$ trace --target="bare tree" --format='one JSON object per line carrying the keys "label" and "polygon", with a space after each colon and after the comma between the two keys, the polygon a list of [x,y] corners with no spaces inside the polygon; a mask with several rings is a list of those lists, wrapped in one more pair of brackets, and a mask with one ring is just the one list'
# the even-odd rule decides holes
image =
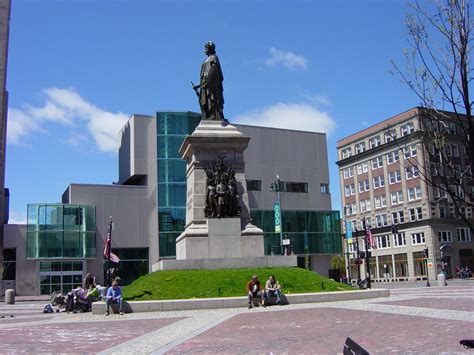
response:
{"label": "bare tree", "polygon": [[473,75],[470,65],[473,22],[471,20],[470,0],[433,0],[422,5],[418,2],[409,4],[410,10],[406,17],[409,47],[404,52],[406,62],[403,68],[391,61],[395,71],[420,100],[421,131],[417,133],[420,139],[425,158],[426,170],[420,169],[420,175],[428,184],[439,191],[441,196],[445,195],[453,203],[456,214],[473,230],[474,224],[472,219],[466,215],[466,207],[474,208],[473,182],[474,138],[474,126],[472,114],[472,102],[470,96],[471,83]]}

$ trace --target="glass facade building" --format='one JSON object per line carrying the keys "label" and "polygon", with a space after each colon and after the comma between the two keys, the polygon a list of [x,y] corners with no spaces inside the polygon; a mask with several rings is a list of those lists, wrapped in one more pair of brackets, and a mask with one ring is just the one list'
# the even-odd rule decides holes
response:
{"label": "glass facade building", "polygon": [[[340,224],[340,217],[338,211],[288,211],[282,210],[282,227],[283,235],[287,235],[291,242],[294,253],[298,255],[319,254],[333,254],[342,252]],[[251,216],[253,223],[264,231],[264,246],[266,255],[271,254],[272,248],[280,245],[280,233],[274,233],[275,228],[274,223],[274,210],[251,210]]]}
{"label": "glass facade building", "polygon": [[[174,258],[176,254],[175,239],[184,231],[186,204],[186,162],[180,157],[179,150],[186,136],[191,134],[200,122],[200,114],[189,112],[156,112],[157,130],[158,207],[159,229],[159,258]],[[335,211],[283,211],[283,233],[291,239],[294,252],[299,255],[335,253],[340,253],[342,249],[340,238],[340,230],[339,213]],[[270,255],[272,246],[279,245],[280,236],[274,232],[274,218],[273,211],[259,210],[251,210],[251,216],[255,224],[264,230],[265,254]]]}
{"label": "glass facade building", "polygon": [[29,204],[27,208],[27,259],[75,259],[96,258],[96,221],[95,206],[64,204]]}
{"label": "glass facade building", "polygon": [[156,116],[157,126],[157,167],[158,187],[159,243],[159,252],[160,258],[173,258],[176,254],[175,240],[184,229],[185,223],[186,197],[186,162],[180,157],[179,150],[186,136],[191,134],[200,122],[201,115],[191,112],[157,112]]}

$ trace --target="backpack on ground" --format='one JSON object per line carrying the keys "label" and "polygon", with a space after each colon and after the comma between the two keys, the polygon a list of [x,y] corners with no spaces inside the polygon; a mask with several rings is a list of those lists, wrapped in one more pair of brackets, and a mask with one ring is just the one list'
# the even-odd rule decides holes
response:
{"label": "backpack on ground", "polygon": [[44,313],[54,313],[54,311],[51,305],[52,304],[49,304],[45,305],[43,312]]}

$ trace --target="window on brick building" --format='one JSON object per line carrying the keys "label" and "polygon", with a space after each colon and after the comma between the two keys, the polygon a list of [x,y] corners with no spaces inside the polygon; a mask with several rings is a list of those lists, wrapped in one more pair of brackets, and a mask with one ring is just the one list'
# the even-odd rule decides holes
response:
{"label": "window on brick building", "polygon": [[379,196],[377,196],[374,198],[375,202],[375,208],[381,208],[386,207],[386,197],[383,195]]}
{"label": "window on brick building", "polygon": [[357,174],[359,175],[363,173],[367,173],[368,171],[368,163],[366,162],[358,164],[357,165]]}
{"label": "window on brick building", "polygon": [[399,170],[394,171],[390,172],[389,173],[389,185],[401,182],[401,174]]}
{"label": "window on brick building", "polygon": [[408,200],[411,201],[421,199],[422,195],[421,191],[421,187],[417,186],[419,187],[408,188],[407,190]]}
{"label": "window on brick building", "polygon": [[383,157],[381,156],[379,157],[374,158],[371,160],[372,166],[372,170],[383,167]]}
{"label": "window on brick building", "polygon": [[457,238],[458,242],[469,242],[471,241],[471,237],[469,228],[457,228]]}
{"label": "window on brick building", "polygon": [[400,127],[400,134],[402,137],[410,134],[414,132],[415,129],[414,126],[413,122],[409,122],[401,126]]}
{"label": "window on brick building", "polygon": [[375,189],[386,186],[385,185],[385,182],[384,177],[385,176],[381,175],[373,178],[373,188]]}
{"label": "window on brick building", "polygon": [[406,175],[406,179],[409,180],[415,178],[419,176],[419,170],[417,166],[408,166],[405,171]]}
{"label": "window on brick building", "polygon": [[409,216],[410,222],[415,222],[413,221],[421,220],[422,218],[422,208],[420,207],[416,207],[418,208],[413,208],[409,209]]}
{"label": "window on brick building", "polygon": [[403,196],[403,195],[402,191],[396,191],[398,192],[393,192],[390,194],[391,198],[391,205],[394,205],[402,203],[404,201]]}
{"label": "window on brick building", "polygon": [[381,143],[380,135],[379,137],[378,135],[369,139],[369,148],[371,149],[376,147],[380,145]]}
{"label": "window on brick building", "polygon": [[452,232],[450,231],[439,231],[438,234],[439,242],[442,243],[451,243],[452,241]]}
{"label": "window on brick building", "polygon": [[404,222],[404,211],[401,210],[399,211],[392,212],[392,223],[396,225],[397,224],[405,223]]}
{"label": "window on brick building", "polygon": [[361,142],[355,145],[355,154],[359,154],[365,151],[366,150],[366,146],[365,142]]}
{"label": "window on brick building", "polygon": [[425,238],[424,233],[413,233],[412,235],[411,233],[412,243],[413,245],[424,244],[425,242]]}
{"label": "window on brick building", "polygon": [[398,149],[387,153],[387,164],[390,165],[394,163],[399,161],[399,154]]}
{"label": "window on brick building", "polygon": [[406,246],[406,240],[405,233],[397,233],[393,235],[394,241],[394,245],[395,247],[399,247]]}

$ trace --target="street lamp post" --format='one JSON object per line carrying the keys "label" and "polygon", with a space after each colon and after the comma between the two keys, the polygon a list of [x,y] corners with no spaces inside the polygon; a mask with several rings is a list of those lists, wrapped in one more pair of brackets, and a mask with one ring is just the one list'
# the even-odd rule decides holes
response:
{"label": "street lamp post", "polygon": [[282,222],[281,201],[281,193],[280,195],[281,189],[281,182],[279,178],[279,177],[278,173],[276,176],[276,180],[271,184],[270,189],[271,191],[276,192],[277,198],[277,204],[279,208],[279,212],[278,210],[279,215],[280,229],[279,228],[280,240],[280,247],[281,253],[283,250],[283,235]]}
{"label": "street lamp post", "polygon": [[346,218],[347,207],[344,206],[344,218],[343,220],[345,229],[345,233],[346,261],[346,262],[347,284],[350,285],[351,283],[350,261],[349,242],[349,235],[352,239],[352,224],[349,225],[349,223],[346,219],[345,216]]}
{"label": "street lamp post", "polygon": [[347,261],[346,265],[347,279],[347,284],[350,285],[351,283],[350,263],[350,258],[349,245],[347,237],[347,230],[346,232],[346,239],[345,237],[346,245],[346,257]]}
{"label": "street lamp post", "polygon": [[359,243],[358,232],[356,229],[356,246],[357,252],[356,250],[357,260],[357,268],[358,272],[357,279],[357,284],[360,285],[361,279],[361,265],[360,256]]}
{"label": "street lamp post", "polygon": [[426,287],[430,287],[429,276],[428,265],[428,261],[429,253],[428,248],[425,248],[424,251],[424,255],[426,270],[426,274],[427,280]]}
{"label": "street lamp post", "polygon": [[366,262],[366,268],[367,288],[371,289],[370,269],[370,260],[369,243],[369,239],[368,237],[366,219],[364,218],[362,219],[365,238],[365,250],[366,256],[365,254]]}

